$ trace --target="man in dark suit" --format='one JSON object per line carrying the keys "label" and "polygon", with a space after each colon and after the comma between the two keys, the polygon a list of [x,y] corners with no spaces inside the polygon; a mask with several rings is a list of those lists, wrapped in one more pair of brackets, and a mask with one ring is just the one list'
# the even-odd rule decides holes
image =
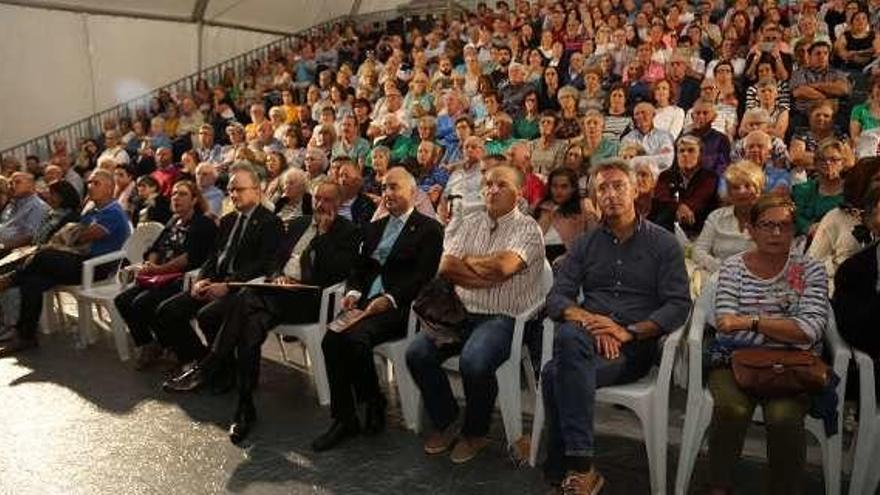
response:
{"label": "man in dark suit", "polygon": [[216,250],[202,266],[198,279],[189,290],[181,293],[165,301],[157,308],[156,327],[157,336],[175,352],[180,363],[184,364],[199,360],[205,356],[207,349],[196,334],[190,323],[190,319],[195,317],[208,343],[213,341],[219,330],[232,300],[232,292],[227,282],[240,282],[267,275],[272,271],[275,253],[280,241],[283,229],[281,222],[273,213],[261,205],[260,181],[255,169],[248,164],[237,164],[232,166],[228,192],[236,210],[220,219],[220,233]]}
{"label": "man in dark suit", "polygon": [[280,287],[246,288],[232,296],[226,318],[212,344],[210,352],[197,365],[167,382],[166,389],[173,391],[190,391],[202,386],[219,367],[235,353],[237,357],[239,402],[229,433],[232,443],[238,443],[248,435],[256,419],[252,395],[257,382],[260,362],[260,350],[269,330],[280,323],[305,323],[318,321],[321,298],[321,291],[317,289],[290,289],[296,283],[324,288],[344,280],[352,269],[360,242],[359,230],[353,223],[336,213],[342,196],[340,186],[332,182],[326,181],[319,184],[314,195],[314,216],[299,217],[292,222],[281,243],[273,272],[267,279]]}
{"label": "man in dark suit", "polygon": [[332,426],[312,443],[314,451],[324,451],[359,433],[361,429],[356,410],[356,403],[366,403],[365,429],[367,433],[376,433],[384,429],[386,401],[380,390],[374,365],[372,349],[377,345],[404,336],[410,304],[420,290],[436,273],[442,250],[443,231],[440,223],[414,210],[415,180],[405,169],[397,167],[389,170],[384,179],[382,200],[390,215],[364,227],[364,241],[348,284],[348,291],[341,304],[344,310],[361,309],[364,313],[343,332],[327,331],[322,344],[330,387]]}

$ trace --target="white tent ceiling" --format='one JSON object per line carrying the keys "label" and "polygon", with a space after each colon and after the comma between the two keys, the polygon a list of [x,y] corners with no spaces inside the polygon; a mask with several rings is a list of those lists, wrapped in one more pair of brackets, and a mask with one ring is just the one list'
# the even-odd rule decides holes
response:
{"label": "white tent ceiling", "polygon": [[143,94],[153,89],[276,40],[282,35],[295,32],[352,14],[370,14],[393,9],[404,3],[393,0],[0,0],[0,31],[7,35],[0,45],[0,57],[6,69],[0,73],[0,150],[16,145]]}
{"label": "white tent ceiling", "polygon": [[395,2],[386,0],[172,0],[0,0],[0,3],[94,14],[128,16],[180,22],[202,22],[206,24],[277,33],[291,33],[338,17],[356,13],[369,13],[394,7],[407,2]]}

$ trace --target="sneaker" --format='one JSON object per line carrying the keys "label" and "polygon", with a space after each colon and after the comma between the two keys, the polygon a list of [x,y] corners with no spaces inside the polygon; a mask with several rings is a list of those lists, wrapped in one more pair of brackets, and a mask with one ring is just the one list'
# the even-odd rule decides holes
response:
{"label": "sneaker", "polygon": [[457,437],[460,426],[458,422],[454,422],[442,431],[435,431],[429,434],[426,439],[424,445],[424,450],[427,455],[435,455],[444,453],[451,449]]}
{"label": "sneaker", "polygon": [[595,495],[599,493],[603,487],[605,482],[604,478],[595,468],[591,468],[588,472],[570,472],[562,482],[562,493],[566,495]]}
{"label": "sneaker", "polygon": [[455,445],[450,456],[450,460],[455,464],[462,464],[468,462],[477,456],[484,448],[488,446],[490,442],[488,437],[461,437]]}

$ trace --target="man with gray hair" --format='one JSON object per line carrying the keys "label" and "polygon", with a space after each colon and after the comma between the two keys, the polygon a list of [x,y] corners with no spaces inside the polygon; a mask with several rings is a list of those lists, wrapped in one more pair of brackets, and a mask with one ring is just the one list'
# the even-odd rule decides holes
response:
{"label": "man with gray hair", "polygon": [[[457,464],[468,462],[487,446],[491,414],[498,391],[495,375],[497,369],[509,357],[516,317],[543,298],[541,279],[545,262],[543,236],[537,222],[529,215],[523,213],[516,207],[521,196],[522,180],[518,171],[511,166],[498,166],[489,170],[484,177],[482,192],[485,209],[465,217],[456,231],[446,237],[438,275],[453,284],[467,314],[457,330],[458,339],[443,339],[429,332],[419,333],[406,351],[407,366],[420,390],[434,430],[426,439],[423,450],[430,455],[442,454],[451,449],[450,459]],[[453,395],[442,362],[460,353],[460,368],[465,394],[464,420],[459,433],[459,406]]]}
{"label": "man with gray hair", "polygon": [[778,168],[789,168],[791,161],[787,146],[783,140],[778,137],[770,135],[769,129],[770,123],[770,115],[764,108],[753,108],[746,111],[742,119],[740,130],[740,136],[744,137],[736,141],[731,152],[731,163],[744,159],[745,155],[745,136],[754,131],[761,131],[771,136],[771,159]]}
{"label": "man with gray hair", "polygon": [[653,123],[655,108],[651,103],[641,102],[636,105],[633,112],[633,121],[635,128],[622,138],[621,143],[634,142],[641,144],[648,154],[643,158],[652,162],[658,171],[666,170],[672,165],[674,158],[674,139],[670,133],[664,130],[656,128]]}
{"label": "man with gray hair", "polygon": [[50,208],[36,193],[35,180],[33,175],[28,172],[19,171],[12,174],[11,179],[11,195],[12,199],[0,212],[0,255],[20,246],[31,244],[33,237]]}
{"label": "man with gray hair", "polygon": [[[77,224],[67,224],[59,233],[67,240],[65,249],[47,248],[39,250],[24,264],[9,275],[0,277],[0,292],[16,285],[20,290],[21,298],[19,318],[14,339],[0,348],[0,358],[37,346],[37,329],[42,309],[43,293],[54,286],[80,283],[84,260],[121,249],[130,232],[130,225],[126,214],[113,195],[115,185],[112,173],[102,169],[98,169],[92,172],[88,180],[88,194],[93,206],[84,213]],[[107,271],[99,268],[96,272],[96,279],[107,275]]]}
{"label": "man with gray hair", "polygon": [[125,163],[129,163],[130,158],[124,147],[119,135],[119,131],[115,129],[111,129],[106,131],[104,135],[105,139],[105,148],[96,160],[96,163],[100,163],[102,159],[112,159],[116,164]]}
{"label": "man with gray hair", "polygon": [[304,160],[304,164],[305,170],[308,174],[307,191],[313,195],[318,184],[328,178],[326,173],[329,165],[328,159],[325,153],[319,148],[311,147],[306,150]]}
{"label": "man with gray hair", "polygon": [[557,322],[552,359],[543,370],[543,398],[549,424],[548,449],[545,473],[551,482],[560,483],[567,493],[598,493],[605,481],[594,467],[593,417],[596,388],[635,381],[648,372],[653,365],[660,336],[673,331],[686,321],[690,307],[689,284],[682,250],[672,234],[637,215],[634,204],[637,193],[635,174],[624,160],[613,159],[599,164],[592,170],[590,183],[602,214],[602,224],[577,240],[557,271],[553,287],[547,298],[548,315]]}
{"label": "man with gray hair", "polygon": [[382,202],[390,214],[363,227],[363,244],[346,285],[348,290],[341,302],[342,309],[358,313],[354,321],[342,332],[326,332],[322,345],[331,395],[331,414],[333,421],[329,429],[311,443],[313,450],[323,452],[362,432],[356,400],[366,406],[363,428],[366,433],[375,434],[384,429],[387,402],[379,387],[372,350],[376,345],[405,336],[410,305],[420,290],[436,273],[442,249],[443,232],[440,224],[415,210],[414,197],[417,187],[414,179],[404,168],[394,167],[385,174],[382,184]]}

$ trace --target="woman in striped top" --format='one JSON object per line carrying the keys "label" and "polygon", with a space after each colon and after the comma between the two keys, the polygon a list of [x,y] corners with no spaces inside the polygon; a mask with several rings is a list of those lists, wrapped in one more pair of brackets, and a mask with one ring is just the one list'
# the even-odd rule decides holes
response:
{"label": "woman in striped top", "polygon": [[794,205],[787,197],[768,195],[759,199],[751,209],[748,228],[757,248],[728,258],[720,269],[715,302],[717,334],[707,347],[712,368],[708,377],[709,388],[714,400],[714,406],[709,444],[711,493],[732,493],[733,470],[742,450],[745,434],[757,403],[762,404],[767,430],[767,446],[770,469],[770,493],[799,493],[806,456],[804,418],[810,403],[806,395],[763,400],[747,394],[738,387],[728,362],[731,350],[743,347],[771,347],[818,351],[828,316],[827,281],[824,268],[809,257],[790,253],[794,234]]}

